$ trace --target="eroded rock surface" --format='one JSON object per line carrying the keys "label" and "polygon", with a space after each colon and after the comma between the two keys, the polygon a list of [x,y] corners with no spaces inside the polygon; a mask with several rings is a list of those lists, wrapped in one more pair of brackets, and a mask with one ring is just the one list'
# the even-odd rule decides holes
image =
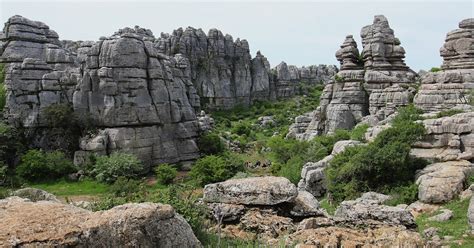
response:
{"label": "eroded rock surface", "polygon": [[449,110],[456,107],[473,109],[469,104],[470,91],[474,90],[474,25],[472,25],[474,18],[462,20],[459,24],[459,28],[448,33],[446,37],[445,42],[441,48],[440,53],[443,58],[442,70],[438,72],[431,72],[427,73],[422,77],[420,90],[416,95],[414,99],[415,105],[426,112]]}
{"label": "eroded rock surface", "polygon": [[31,247],[67,246],[84,247],[96,246],[113,247],[201,247],[200,243],[194,235],[191,228],[181,216],[177,214],[171,206],[153,203],[136,203],[121,205],[106,211],[93,212],[69,205],[48,201],[33,202],[17,197],[11,197],[0,201],[0,217],[2,221],[0,225],[0,246]]}

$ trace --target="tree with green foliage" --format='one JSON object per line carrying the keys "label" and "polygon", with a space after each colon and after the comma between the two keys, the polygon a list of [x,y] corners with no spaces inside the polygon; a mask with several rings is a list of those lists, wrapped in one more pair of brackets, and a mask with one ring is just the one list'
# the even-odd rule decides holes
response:
{"label": "tree with green foliage", "polygon": [[145,172],[145,167],[137,157],[131,154],[115,152],[109,156],[101,156],[97,157],[96,162],[94,168],[92,172],[97,180],[102,182],[111,183],[115,182],[119,177],[132,178],[136,178]]}
{"label": "tree with green foliage", "polygon": [[212,133],[207,133],[198,138],[197,142],[200,152],[206,155],[219,154],[225,151],[225,145],[220,136],[216,133],[210,132]]}
{"label": "tree with green foliage", "polygon": [[16,171],[17,175],[26,180],[32,182],[45,181],[59,178],[71,173],[75,171],[72,161],[68,160],[61,151],[46,152],[39,150],[34,149],[30,150],[24,155],[21,158],[20,164],[16,167]]}

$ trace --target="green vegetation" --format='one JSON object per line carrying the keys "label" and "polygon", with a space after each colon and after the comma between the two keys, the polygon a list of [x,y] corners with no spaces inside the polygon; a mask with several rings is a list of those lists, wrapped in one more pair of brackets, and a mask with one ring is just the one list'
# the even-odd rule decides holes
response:
{"label": "green vegetation", "polygon": [[65,158],[64,154],[60,151],[46,152],[39,150],[33,150],[29,150],[26,154],[21,157],[21,161],[16,170],[17,175],[26,180],[33,182],[49,180],[56,179],[64,176],[75,171],[72,162]]}
{"label": "green vegetation", "polygon": [[[349,147],[343,152],[335,156],[326,170],[326,175],[328,183],[328,191],[332,199],[337,202],[358,197],[360,193],[370,191],[385,192],[389,189],[402,186],[406,186],[412,183],[414,179],[415,171],[424,167],[425,163],[409,156],[411,145],[416,141],[421,138],[424,133],[424,128],[422,124],[413,122],[420,118],[418,110],[411,106],[399,110],[399,114],[393,119],[392,127],[383,131],[376,137],[374,141],[365,146]],[[403,192],[402,197],[408,197]]]}
{"label": "green vegetation", "polygon": [[359,124],[361,125],[357,125],[351,132],[350,140],[357,140],[363,142],[365,141],[365,133],[366,133],[369,126],[368,124]]}
{"label": "green vegetation", "polygon": [[468,223],[467,214],[469,203],[469,198],[464,200],[454,200],[444,205],[443,207],[452,211],[453,211],[453,218],[449,220],[444,222],[432,221],[428,220],[428,218],[435,215],[440,213],[440,210],[434,213],[428,214],[423,214],[416,219],[416,222],[418,226],[418,230],[421,234],[426,229],[430,227],[435,227],[439,229],[438,234],[440,237],[447,236],[453,236],[452,241],[459,240],[463,241],[461,245],[456,243],[449,243],[450,247],[474,247],[474,237],[471,235],[467,237],[463,237],[464,234],[470,233],[470,227]]}
{"label": "green vegetation", "polygon": [[334,204],[330,203],[328,199],[326,198],[323,199],[319,201],[320,205],[320,207],[326,210],[328,214],[333,215],[335,215],[334,214],[336,210],[336,206]]}
{"label": "green vegetation", "polygon": [[92,173],[94,174],[96,179],[101,182],[114,183],[119,177],[132,178],[136,178],[141,175],[145,172],[145,168],[139,159],[133,155],[124,153],[114,153],[109,156],[101,156],[97,157]]}
{"label": "green vegetation", "polygon": [[436,118],[438,118],[450,116],[461,113],[465,112],[464,111],[456,109],[451,109],[449,110],[445,110],[440,112],[436,114]]}
{"label": "green vegetation", "polygon": [[191,170],[189,174],[190,176],[198,185],[203,186],[207,184],[226,180],[234,176],[237,172],[244,171],[244,161],[237,156],[231,153],[226,153],[222,156],[210,155],[197,160]]}
{"label": "green vegetation", "polygon": [[221,153],[225,151],[225,146],[219,135],[215,133],[207,133],[198,138],[198,145],[199,149],[203,154],[208,155],[217,154]]}
{"label": "green vegetation", "polygon": [[430,70],[430,72],[438,72],[442,70],[438,67],[432,67]]}
{"label": "green vegetation", "polygon": [[107,193],[109,190],[110,185],[104,184],[106,183],[101,183],[91,179],[86,179],[80,181],[74,182],[63,180],[56,181],[52,181],[41,183],[28,184],[29,188],[30,187],[41,189],[51,193],[57,196],[65,196],[88,195],[94,196],[97,195],[101,195]]}
{"label": "green vegetation", "polygon": [[155,170],[156,177],[158,182],[165,185],[171,184],[177,175],[177,169],[170,165],[165,163],[166,164],[161,164],[156,167]]}

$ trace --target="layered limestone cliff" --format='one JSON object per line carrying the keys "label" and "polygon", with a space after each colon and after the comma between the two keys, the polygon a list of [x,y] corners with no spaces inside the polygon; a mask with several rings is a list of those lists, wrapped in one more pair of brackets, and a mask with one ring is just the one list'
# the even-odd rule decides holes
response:
{"label": "layered limestone cliff", "polygon": [[[76,153],[76,161],[80,163],[88,153],[107,154],[117,151],[128,152],[136,155],[148,165],[154,165],[165,162],[172,163],[196,159],[199,155],[195,139],[198,134],[198,124],[195,111],[200,108],[199,98],[193,85],[190,80],[189,61],[181,56],[170,57],[159,53],[158,49],[154,47],[154,38],[152,32],[138,27],[123,29],[109,37],[97,42],[60,42],[56,33],[43,23],[29,20],[20,16],[13,16],[8,20],[0,37],[1,42],[0,59],[6,66],[5,84],[7,89],[6,119],[13,125],[25,127],[30,130],[47,129],[51,128],[43,110],[54,104],[66,104],[73,107],[75,115],[88,117],[93,120],[93,125],[99,130],[95,134],[72,142],[81,150]],[[50,136],[42,131],[33,138],[36,147],[49,147],[44,142]]]}

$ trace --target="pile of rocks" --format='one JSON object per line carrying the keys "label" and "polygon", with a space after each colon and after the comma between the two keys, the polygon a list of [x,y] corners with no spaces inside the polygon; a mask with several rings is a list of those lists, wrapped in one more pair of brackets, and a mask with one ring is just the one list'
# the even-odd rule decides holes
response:
{"label": "pile of rocks", "polygon": [[92,212],[84,209],[54,201],[42,200],[34,202],[24,198],[14,196],[0,201],[0,246],[4,247],[17,246],[35,247],[66,246],[78,246],[83,247],[92,246],[115,247],[201,247],[200,243],[193,233],[191,228],[184,218],[175,212],[171,206],[153,203],[136,203],[121,205],[106,211]]}

